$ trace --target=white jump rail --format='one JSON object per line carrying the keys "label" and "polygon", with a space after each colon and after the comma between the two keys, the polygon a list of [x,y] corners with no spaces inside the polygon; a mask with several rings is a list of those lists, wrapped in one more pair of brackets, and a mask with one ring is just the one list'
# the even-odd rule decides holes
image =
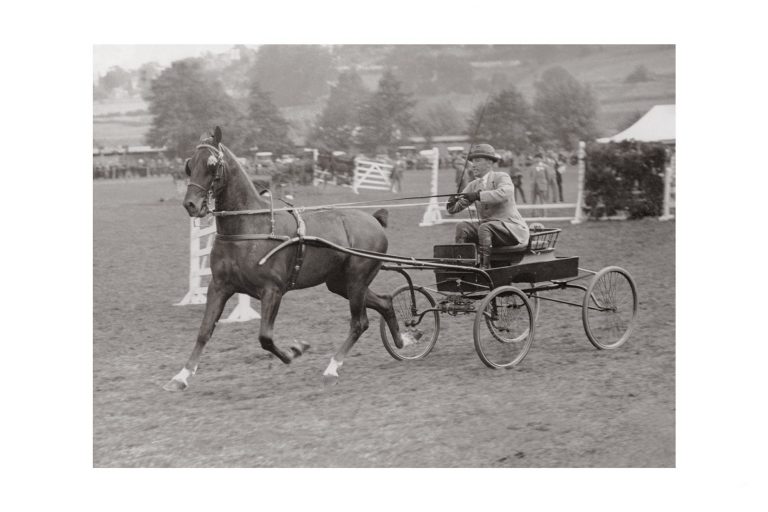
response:
{"label": "white jump rail", "polygon": [[[207,285],[203,285],[203,279],[211,277],[211,271],[209,263],[209,257],[212,249],[216,231],[216,226],[212,216],[202,219],[190,219],[190,257],[189,290],[182,300],[174,305],[206,304]],[[250,296],[243,294],[237,294],[237,304],[233,310],[226,319],[220,320],[222,323],[247,321],[261,318],[259,313],[251,307]]]}
{"label": "white jump rail", "polygon": [[355,193],[359,193],[359,189],[365,189],[390,191],[392,187],[391,178],[394,166],[380,162],[361,160],[356,160],[355,164],[354,173],[353,184],[352,188]]}

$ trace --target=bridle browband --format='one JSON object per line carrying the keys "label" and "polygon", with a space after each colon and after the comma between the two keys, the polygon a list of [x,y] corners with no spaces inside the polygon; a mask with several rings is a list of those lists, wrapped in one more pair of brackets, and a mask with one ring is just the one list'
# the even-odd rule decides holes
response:
{"label": "bridle browband", "polygon": [[207,149],[211,151],[211,156],[215,158],[215,164],[216,168],[214,176],[210,186],[206,188],[192,181],[191,176],[188,185],[198,188],[206,195],[213,193],[213,189],[216,182],[223,179],[223,172],[225,164],[224,159],[224,152],[220,143],[218,148],[209,144],[203,143],[196,146],[196,149]]}

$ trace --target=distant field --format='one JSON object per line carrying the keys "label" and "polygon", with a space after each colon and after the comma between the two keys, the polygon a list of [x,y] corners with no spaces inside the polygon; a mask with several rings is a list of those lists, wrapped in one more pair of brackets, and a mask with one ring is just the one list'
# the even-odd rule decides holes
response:
{"label": "distant field", "polygon": [[94,118],[93,131],[93,139],[100,145],[108,147],[112,146],[135,145],[139,145],[144,144],[144,138],[151,125],[151,116],[147,115],[141,116],[125,116],[101,118]]}
{"label": "distant field", "polygon": [[146,110],[147,106],[146,102],[140,97],[134,98],[112,99],[111,100],[97,101],[93,101],[93,112],[94,116],[108,114],[112,114],[128,112],[140,110]]}
{"label": "distant field", "polygon": [[[483,77],[489,78],[494,72],[503,72],[508,75],[510,83],[515,85],[531,102],[534,95],[534,84],[544,70],[557,65],[564,67],[578,79],[591,86],[599,102],[598,127],[601,136],[611,135],[619,131],[626,119],[635,112],[645,112],[657,104],[674,104],[676,100],[676,59],[674,47],[659,47],[615,46],[597,54],[560,61],[555,60],[539,67],[519,66],[476,72],[475,79]],[[118,114],[146,109],[146,104],[140,97],[110,101],[94,102],[94,115],[116,114],[112,116],[94,119],[94,140],[103,145],[144,144],[144,136],[151,123],[151,116],[122,116]],[[297,135],[302,135],[309,127],[323,107],[325,97],[316,104],[283,108],[283,113],[293,125]],[[462,116],[466,116],[488,96],[484,92],[464,95],[456,94],[415,98],[420,102],[432,102],[450,101]],[[639,65],[644,65],[652,75],[653,80],[629,85],[623,81]],[[364,78],[368,87],[372,89],[376,87],[378,76],[367,73]]]}

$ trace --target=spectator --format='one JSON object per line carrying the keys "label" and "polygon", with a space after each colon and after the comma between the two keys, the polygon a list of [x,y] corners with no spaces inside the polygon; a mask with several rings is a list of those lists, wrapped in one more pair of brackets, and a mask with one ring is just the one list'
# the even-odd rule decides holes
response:
{"label": "spectator", "polygon": [[558,202],[557,193],[556,173],[557,161],[554,153],[550,151],[544,160],[544,162],[547,168],[547,193],[548,201],[552,203]]}
{"label": "spectator", "polygon": [[515,165],[514,159],[510,157],[508,161],[509,167],[509,173],[515,188],[515,201],[518,202],[518,194],[522,200],[522,203],[527,203],[522,182],[523,180],[523,174],[521,170]]}
{"label": "spectator", "polygon": [[402,191],[402,178],[403,172],[405,168],[405,163],[403,159],[398,159],[392,164],[393,166],[391,177],[391,191],[394,193],[398,193]]}
{"label": "spectator", "polygon": [[547,190],[549,179],[547,167],[543,161],[543,156],[541,153],[537,153],[534,157],[534,161],[531,167],[530,175],[532,183],[532,203],[535,204],[545,204],[548,190]]}
{"label": "spectator", "polygon": [[566,168],[566,158],[563,154],[559,154],[557,160],[555,167],[556,181],[559,197],[559,202],[564,202],[562,187],[562,175]]}

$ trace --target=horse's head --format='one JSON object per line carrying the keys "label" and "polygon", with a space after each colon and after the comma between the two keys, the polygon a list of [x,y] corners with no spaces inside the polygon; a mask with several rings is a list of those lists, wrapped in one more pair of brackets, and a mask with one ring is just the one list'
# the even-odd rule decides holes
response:
{"label": "horse's head", "polygon": [[200,140],[192,157],[188,158],[185,163],[185,172],[189,179],[187,191],[183,201],[183,205],[190,217],[203,217],[209,213],[209,199],[217,196],[224,186],[226,177],[226,164],[224,151],[221,145],[222,134],[221,129],[217,126],[212,134],[204,135]]}

